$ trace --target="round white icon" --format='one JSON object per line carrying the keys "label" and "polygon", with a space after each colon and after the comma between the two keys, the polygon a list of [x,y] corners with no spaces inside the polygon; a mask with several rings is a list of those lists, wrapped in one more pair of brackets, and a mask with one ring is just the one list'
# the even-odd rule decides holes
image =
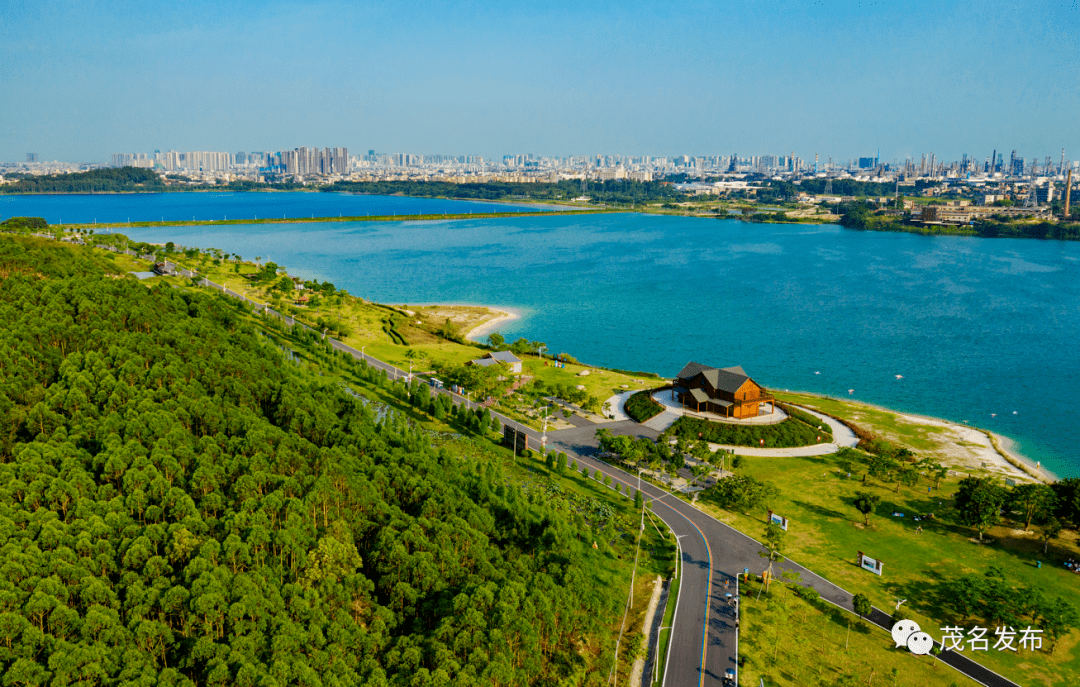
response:
{"label": "round white icon", "polygon": [[934,640],[930,635],[924,632],[919,631],[913,633],[908,637],[907,646],[913,654],[921,655],[925,655],[929,654],[934,645]]}
{"label": "round white icon", "polygon": [[892,627],[891,634],[895,642],[895,647],[899,647],[906,646],[908,639],[913,633],[917,633],[921,630],[920,626],[914,621],[909,619],[905,619],[896,622]]}

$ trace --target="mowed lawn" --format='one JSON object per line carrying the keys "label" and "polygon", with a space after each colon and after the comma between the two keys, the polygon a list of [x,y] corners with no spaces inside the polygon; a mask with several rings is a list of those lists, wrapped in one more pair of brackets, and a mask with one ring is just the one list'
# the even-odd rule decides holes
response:
{"label": "mowed lawn", "polygon": [[[748,458],[741,472],[776,485],[781,495],[767,506],[790,520],[786,555],[853,593],[864,592],[880,609],[891,610],[898,599],[908,599],[904,607],[923,629],[938,639],[945,625],[975,626],[979,621],[957,617],[949,608],[941,587],[943,581],[968,573],[984,574],[992,564],[1002,567],[1012,585],[1030,584],[1049,597],[1059,596],[1080,606],[1080,576],[1064,569],[1063,560],[1080,557],[1074,532],[1065,532],[1060,540],[1051,543],[1049,554],[1044,556],[1038,536],[1013,533],[1014,524],[1007,521],[987,532],[988,544],[975,544],[976,532],[958,524],[951,503],[959,479],[953,476],[942,481],[940,490],[926,488],[934,483],[924,477],[915,487],[903,487],[898,495],[894,484],[884,485],[871,478],[861,484],[862,473],[852,472],[848,479],[834,456],[803,458]],[[1080,684],[1080,631],[1075,631],[1060,640],[1052,655],[1047,640],[1040,652],[976,652],[973,656],[984,665],[1024,685],[1072,686]],[[698,505],[760,541],[765,524],[765,512],[735,513],[718,508],[705,494]],[[857,489],[879,494],[882,499],[866,528],[851,502]],[[884,562],[881,578],[856,566],[858,550]],[[915,522],[912,516],[933,513],[936,519]],[[905,518],[892,517],[893,512],[904,512]],[[924,533],[915,533],[920,524]]]}
{"label": "mowed lawn", "polygon": [[931,656],[914,656],[906,648],[897,648],[889,635],[825,602],[811,603],[800,598],[776,582],[758,598],[759,582],[751,582],[741,587],[740,655],[744,662],[739,673],[740,687],[759,687],[762,680],[771,687],[799,687],[809,685],[858,685],[901,685],[905,687],[942,687],[977,684]]}

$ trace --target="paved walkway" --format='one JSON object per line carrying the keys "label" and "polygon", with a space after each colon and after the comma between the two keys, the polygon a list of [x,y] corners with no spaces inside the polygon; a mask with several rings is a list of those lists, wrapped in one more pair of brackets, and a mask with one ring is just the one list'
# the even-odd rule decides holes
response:
{"label": "paved walkway", "polygon": [[824,421],[830,428],[833,434],[834,444],[840,447],[846,447],[853,448],[858,444],[860,440],[848,426],[837,420],[802,406],[796,406],[801,410]]}
{"label": "paved walkway", "polygon": [[666,410],[641,424],[658,432],[664,431],[677,421],[680,416],[670,410]]}
{"label": "paved walkway", "polygon": [[606,414],[615,421],[626,421],[631,419],[627,416],[624,409],[626,400],[633,394],[637,392],[636,390],[628,390],[612,396],[605,402],[608,406]]}

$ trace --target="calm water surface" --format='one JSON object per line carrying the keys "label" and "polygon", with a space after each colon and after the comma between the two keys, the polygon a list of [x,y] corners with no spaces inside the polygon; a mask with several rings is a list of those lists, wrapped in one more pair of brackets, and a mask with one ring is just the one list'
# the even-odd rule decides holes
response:
{"label": "calm water surface", "polygon": [[260,255],[306,277],[329,280],[355,294],[383,302],[464,302],[521,308],[526,317],[502,328],[503,335],[547,342],[549,352],[566,351],[595,364],[674,375],[689,359],[719,366],[739,364],[764,385],[851,397],[897,409],[977,424],[1016,439],[1024,453],[1061,475],[1080,475],[1080,424],[1073,395],[1080,380],[1080,244],[1045,241],[943,237],[851,231],[834,226],[766,225],[676,217],[609,215],[428,222],[264,225],[129,230],[134,238],[219,248],[246,256]]}
{"label": "calm water surface", "polygon": [[457,214],[523,210],[538,211],[544,207],[466,201],[312,192],[264,192],[252,193],[176,192],[137,194],[0,195],[0,219],[16,216],[36,216],[45,218],[49,223],[111,223],[133,221],[170,221],[277,218],[324,217],[376,215]]}

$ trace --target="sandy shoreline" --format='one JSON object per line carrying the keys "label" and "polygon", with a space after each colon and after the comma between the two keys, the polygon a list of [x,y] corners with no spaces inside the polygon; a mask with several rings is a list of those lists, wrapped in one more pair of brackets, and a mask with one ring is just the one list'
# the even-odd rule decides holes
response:
{"label": "sandy shoreline", "polygon": [[481,338],[497,330],[500,325],[521,318],[522,316],[520,311],[509,308],[502,307],[482,306],[498,314],[498,316],[479,325],[470,330],[466,335],[466,339],[480,343]]}
{"label": "sandy shoreline", "polygon": [[1015,442],[1007,437],[984,429],[939,418],[897,411],[889,408],[865,402],[836,398],[816,393],[784,389],[786,392],[836,401],[855,407],[861,406],[878,411],[889,413],[905,423],[935,427],[944,430],[947,435],[942,438],[949,443],[943,447],[943,463],[960,470],[984,470],[1012,479],[1018,478],[1025,482],[1035,480],[1047,483],[1055,482],[1057,477],[1046,469],[1037,466],[1036,462],[1017,452]]}

